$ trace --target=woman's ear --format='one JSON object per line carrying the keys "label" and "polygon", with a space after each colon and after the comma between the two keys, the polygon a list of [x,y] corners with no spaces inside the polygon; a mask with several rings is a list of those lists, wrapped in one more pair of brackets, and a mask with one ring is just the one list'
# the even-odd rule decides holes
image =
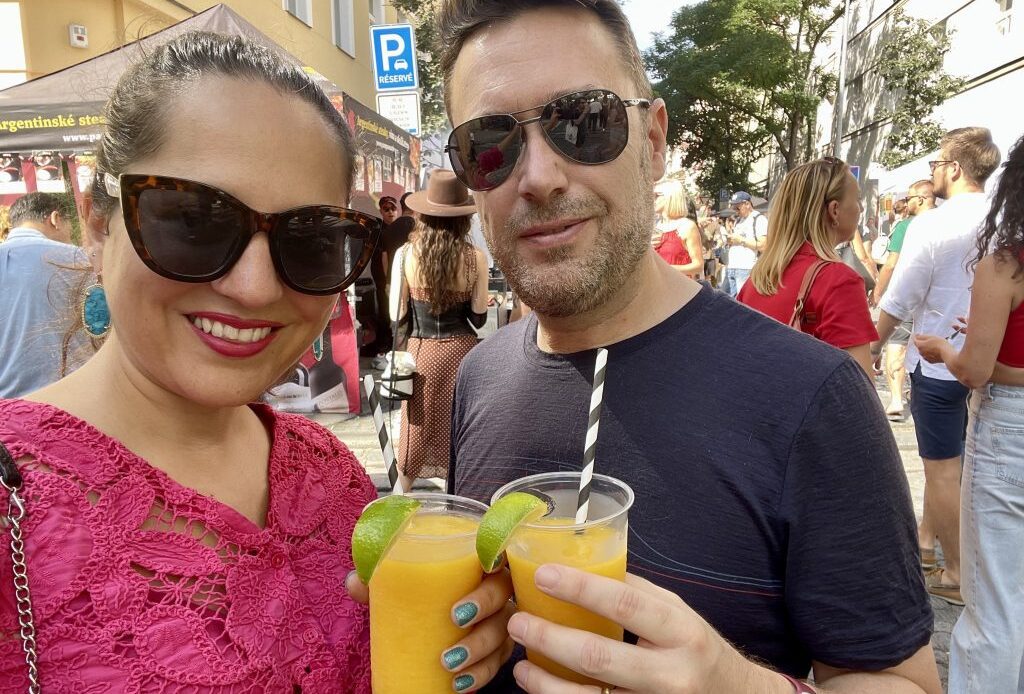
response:
{"label": "woman's ear", "polygon": [[826,219],[828,226],[833,227],[838,224],[840,204],[838,200],[832,200],[826,203]]}
{"label": "woman's ear", "polygon": [[103,249],[109,234],[108,228],[109,222],[109,216],[99,212],[94,203],[91,193],[86,193],[82,200],[84,229],[82,244],[97,275],[102,273],[102,265]]}

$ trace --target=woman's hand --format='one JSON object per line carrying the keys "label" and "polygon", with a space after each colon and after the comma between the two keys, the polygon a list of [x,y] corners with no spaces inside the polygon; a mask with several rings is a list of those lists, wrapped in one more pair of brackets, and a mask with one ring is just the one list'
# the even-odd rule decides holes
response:
{"label": "woman's hand", "polygon": [[956,351],[951,344],[944,339],[938,336],[926,335],[915,335],[914,340],[915,344],[923,358],[930,363],[936,364],[945,362],[947,356],[955,356]]}
{"label": "woman's hand", "polygon": [[[507,567],[486,576],[479,587],[452,606],[451,620],[466,631],[465,636],[438,656],[443,667],[452,673],[453,681],[459,679],[460,691],[480,688],[494,677],[503,663],[510,657],[514,644],[509,637],[507,624],[515,609],[510,600],[512,593],[512,583]],[[346,580],[346,587],[351,597],[358,602],[365,604],[369,602],[369,590],[353,571]]]}
{"label": "woman's hand", "polygon": [[[531,651],[539,653],[577,672],[615,687],[617,693],[698,694],[720,694],[751,691],[766,692],[783,689],[783,677],[745,659],[705,621],[675,595],[635,576],[627,575],[625,583],[562,566],[546,565],[536,571],[535,581],[542,591],[554,597],[580,606],[614,621],[639,636],[639,643],[631,645],[551,623],[538,616],[520,612],[509,621],[508,628],[513,638]],[[519,686],[532,694],[595,694],[595,687],[569,683],[524,660],[516,665],[514,673]]]}

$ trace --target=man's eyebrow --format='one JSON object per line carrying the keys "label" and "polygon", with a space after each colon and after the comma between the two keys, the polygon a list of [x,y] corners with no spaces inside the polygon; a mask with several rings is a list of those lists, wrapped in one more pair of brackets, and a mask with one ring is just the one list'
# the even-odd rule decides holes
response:
{"label": "man's eyebrow", "polygon": [[524,111],[541,108],[551,102],[562,97],[580,92],[597,91],[609,91],[604,88],[591,83],[575,87],[566,87],[554,89],[540,98],[544,101],[527,106],[523,109],[514,111],[485,110],[481,114],[473,117],[477,118],[489,115],[495,115],[511,113],[520,113]]}

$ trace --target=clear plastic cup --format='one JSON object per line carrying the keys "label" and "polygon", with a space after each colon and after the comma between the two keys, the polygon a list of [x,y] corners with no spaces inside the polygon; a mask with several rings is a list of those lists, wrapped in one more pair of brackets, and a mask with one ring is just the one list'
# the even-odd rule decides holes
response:
{"label": "clear plastic cup", "polygon": [[[518,608],[553,622],[618,640],[623,639],[623,629],[620,625],[583,609],[548,596],[535,586],[534,574],[540,565],[551,563],[561,564],[622,581],[625,577],[628,527],[628,511],[634,500],[634,494],[628,485],[614,478],[595,474],[591,486],[588,521],[577,524],[575,518],[580,478],[580,472],[555,472],[528,476],[505,485],[492,496],[492,504],[505,495],[518,491],[540,492],[554,500],[554,512],[534,523],[521,525],[513,534],[507,552]],[[527,657],[531,662],[564,679],[581,683],[602,685],[528,650]]]}

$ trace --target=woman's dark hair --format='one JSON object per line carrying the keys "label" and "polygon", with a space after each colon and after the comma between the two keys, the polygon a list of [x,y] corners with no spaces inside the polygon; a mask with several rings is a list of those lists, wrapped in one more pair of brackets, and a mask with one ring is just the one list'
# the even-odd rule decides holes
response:
{"label": "woman's dark hair", "polygon": [[[355,149],[351,133],[345,121],[322,90],[298,67],[288,63],[270,49],[243,37],[206,32],[189,32],[161,45],[127,70],[118,81],[105,107],[106,128],[98,148],[96,176],[91,189],[93,205],[100,214],[108,214],[118,202],[106,193],[103,183],[103,174],[120,175],[131,162],[155,153],[164,143],[167,116],[174,107],[175,96],[205,77],[228,77],[265,83],[286,94],[292,94],[315,107],[337,136],[343,162],[347,198],[351,190],[355,161]],[[300,122],[294,127],[305,127]]]}
{"label": "woman's dark hair", "polygon": [[1004,170],[996,186],[990,210],[980,231],[977,242],[977,254],[970,264],[972,270],[985,255],[995,254],[998,260],[1016,263],[1015,279],[1024,271],[1024,137],[1021,137],[1012,148],[1004,164]]}
{"label": "woman's dark hair", "polygon": [[[419,261],[419,273],[430,292],[431,313],[439,315],[462,301],[463,290],[459,290],[458,281],[462,275],[463,255],[471,225],[471,216],[441,217],[420,214],[414,245]],[[472,286],[467,290],[472,292]]]}

